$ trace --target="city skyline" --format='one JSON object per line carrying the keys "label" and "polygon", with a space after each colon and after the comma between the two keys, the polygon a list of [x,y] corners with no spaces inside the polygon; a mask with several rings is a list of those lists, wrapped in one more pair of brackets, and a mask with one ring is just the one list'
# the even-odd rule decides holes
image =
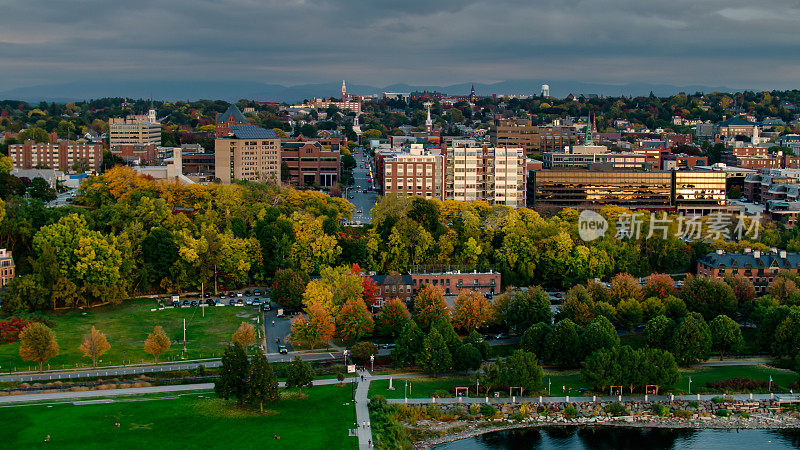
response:
{"label": "city skyline", "polygon": [[150,2],[86,1],[79,7],[68,7],[36,0],[7,9],[0,37],[0,91],[29,86],[78,81],[179,80],[197,81],[222,79],[291,85],[345,78],[359,84],[385,85],[393,83],[444,85],[471,81],[489,83],[512,79],[575,80],[597,83],[649,82],[676,85],[724,85],[736,89],[776,89],[792,87],[800,66],[793,62],[798,34],[791,26],[800,14],[799,6],[783,0],[767,1],[757,9],[744,2],[617,2],[613,4],[539,1],[395,2],[352,1],[342,5],[321,1],[257,2],[230,0],[215,2]]}

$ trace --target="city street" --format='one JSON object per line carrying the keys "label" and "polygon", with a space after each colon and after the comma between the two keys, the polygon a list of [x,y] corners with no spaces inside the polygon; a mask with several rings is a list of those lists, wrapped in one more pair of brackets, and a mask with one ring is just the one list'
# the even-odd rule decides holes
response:
{"label": "city street", "polygon": [[[354,182],[353,186],[346,189],[348,199],[355,207],[355,212],[353,218],[353,222],[357,224],[369,223],[371,220],[371,209],[377,201],[378,193],[373,190],[376,181],[375,178],[374,167],[370,157],[365,156],[362,148],[357,148],[352,152],[357,164],[353,170]],[[363,190],[367,190],[366,194]]]}
{"label": "city street", "polygon": [[[280,345],[285,345],[288,351],[292,352],[292,347],[286,338],[290,334],[291,318],[287,316],[281,317],[277,317],[277,308],[274,308],[270,311],[264,311],[264,329],[266,340],[266,353],[271,354],[278,354]],[[280,340],[277,343],[276,338]]]}

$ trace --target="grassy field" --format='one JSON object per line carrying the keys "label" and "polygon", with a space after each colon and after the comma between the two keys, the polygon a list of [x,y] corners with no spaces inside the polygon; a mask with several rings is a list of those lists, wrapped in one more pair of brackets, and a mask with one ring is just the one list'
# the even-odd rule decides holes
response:
{"label": "grassy field", "polygon": [[[219,356],[229,342],[232,334],[243,320],[256,325],[257,310],[252,307],[207,307],[203,318],[201,308],[184,308],[149,311],[156,306],[155,300],[131,300],[117,306],[110,305],[81,311],[77,310],[64,313],[52,313],[47,316],[57,325],[53,329],[60,347],[60,354],[49,362],[52,369],[59,368],[91,365],[91,361],[82,355],[78,347],[93,325],[105,333],[111,348],[98,365],[112,365],[121,364],[124,350],[126,363],[140,363],[144,361],[152,361],[152,357],[143,351],[143,342],[156,325],[161,325],[173,342],[168,352],[161,356],[160,361],[180,358],[182,345],[178,343],[183,337],[183,319],[186,319],[187,358],[201,358]],[[20,359],[18,343],[0,345],[0,372],[7,372],[10,366],[15,370],[26,370],[35,364]]]}
{"label": "grassy field", "polygon": [[[692,393],[720,393],[706,387],[706,382],[725,380],[738,377],[768,381],[771,375],[773,379],[772,392],[789,392],[788,385],[798,380],[797,372],[760,365],[707,367],[692,370],[682,370],[680,381],[676,385],[662,387],[660,392],[682,394],[688,392],[688,377],[692,378]],[[548,382],[552,396],[572,395],[592,395],[588,391],[582,394],[579,389],[589,387],[580,381],[580,374],[578,370],[573,371],[545,372],[541,389],[526,393],[527,396],[548,395]],[[440,390],[452,393],[451,388],[455,386],[470,386],[469,394],[474,397],[475,375],[469,377],[461,376],[441,376],[436,378],[424,377],[407,379],[412,385],[410,398],[430,397],[435,391]],[[388,380],[378,380],[371,382],[370,395],[382,395],[388,398],[404,398],[404,378],[398,377],[393,380],[394,391],[388,391]],[[597,395],[608,395],[604,392]]]}
{"label": "grassy field", "polygon": [[[269,414],[261,415],[250,410],[239,408],[208,393],[158,397],[154,396],[116,400],[111,403],[75,405],[70,403],[42,405],[0,407],[0,431],[4,448],[60,448],[71,449],[102,448],[106,449],[153,448],[239,448],[300,449],[308,448],[345,449],[355,447],[355,437],[348,437],[348,428],[353,427],[353,410],[350,387],[318,386],[303,392],[308,394],[307,399],[289,398],[269,407]],[[50,442],[43,442],[46,435],[50,435]],[[273,439],[275,434],[280,435],[280,440]]]}

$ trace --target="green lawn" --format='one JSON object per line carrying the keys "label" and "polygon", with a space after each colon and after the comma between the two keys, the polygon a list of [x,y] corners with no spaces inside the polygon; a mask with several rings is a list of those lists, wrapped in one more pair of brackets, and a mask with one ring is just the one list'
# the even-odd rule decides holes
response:
{"label": "green lawn", "polygon": [[[131,300],[117,306],[109,305],[82,311],[76,310],[65,313],[51,313],[47,315],[55,324],[54,330],[60,347],[60,354],[50,361],[51,368],[59,368],[91,365],[91,361],[78,350],[84,335],[88,333],[92,325],[105,333],[111,348],[98,365],[121,365],[124,349],[126,362],[135,363],[153,360],[143,349],[143,342],[155,325],[161,325],[173,342],[168,352],[161,356],[160,361],[180,358],[182,345],[175,342],[183,339],[183,318],[186,320],[187,358],[202,358],[219,356],[240,322],[245,321],[257,325],[254,319],[258,313],[254,307],[206,307],[204,318],[200,307],[149,311],[158,305],[154,300]],[[8,371],[10,366],[15,370],[26,370],[35,364],[20,359],[18,343],[0,345],[0,372]]]}
{"label": "green lawn", "polygon": [[688,393],[688,377],[692,377],[691,393],[715,393],[719,392],[706,387],[706,382],[724,380],[734,378],[749,378],[768,382],[771,375],[773,379],[772,392],[789,392],[789,384],[798,381],[798,376],[796,372],[762,365],[750,365],[746,366],[732,366],[706,367],[695,370],[687,370],[681,371],[681,378],[678,384],[666,387],[667,390],[677,393]]}
{"label": "green lawn", "polygon": [[[347,449],[355,447],[355,437],[348,437],[348,429],[354,425],[351,387],[317,386],[307,391],[308,399],[285,399],[270,407],[271,413],[264,415],[241,409],[208,393],[171,396],[117,399],[112,403],[84,405],[62,404],[0,407],[0,431],[4,448],[121,448],[241,448],[302,449],[306,448]],[[45,443],[44,438],[50,434],[50,441]],[[278,434],[281,440],[275,440],[273,434]]]}
{"label": "green lawn", "polygon": [[[662,387],[660,393],[688,393],[688,376],[692,377],[692,393],[720,393],[706,387],[706,382],[726,380],[733,378],[748,378],[768,381],[771,375],[773,379],[772,392],[788,392],[790,384],[798,380],[797,372],[760,365],[707,367],[692,370],[682,370],[679,382],[675,385]],[[557,396],[569,395],[576,396],[593,394],[589,392],[581,393],[578,389],[590,387],[580,381],[580,373],[577,369],[570,371],[548,371],[544,373],[542,386],[538,391],[524,393],[527,396],[548,395],[548,381],[550,388],[550,395]],[[409,398],[417,398],[430,397],[437,389],[452,393],[451,388],[455,386],[470,386],[469,394],[474,397],[475,387],[475,375],[469,377],[461,376],[446,376],[418,378],[407,378],[412,387]],[[404,398],[404,378],[398,377],[393,380],[394,391],[388,391],[388,380],[378,380],[371,382],[370,395],[382,395],[388,398]],[[608,392],[598,392],[597,395],[608,395]],[[482,395],[485,395],[482,387]]]}

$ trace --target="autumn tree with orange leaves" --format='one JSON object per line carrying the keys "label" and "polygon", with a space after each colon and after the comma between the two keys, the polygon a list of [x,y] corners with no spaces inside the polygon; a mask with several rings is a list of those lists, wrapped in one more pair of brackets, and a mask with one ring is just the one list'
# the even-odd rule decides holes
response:
{"label": "autumn tree with orange leaves", "polygon": [[454,328],[469,331],[476,329],[494,322],[497,312],[492,302],[478,292],[462,290],[459,293],[454,306],[452,323]]}
{"label": "autumn tree with orange leaves", "polygon": [[294,320],[291,326],[291,331],[290,340],[293,344],[304,347],[313,348],[326,343],[333,338],[335,330],[335,326],[330,315],[325,308],[325,307],[318,303],[313,303],[306,309],[308,318],[301,316]]}
{"label": "autumn tree with orange leaves", "polygon": [[425,329],[429,329],[432,323],[441,317],[449,321],[450,319],[450,312],[441,289],[430,285],[425,285],[419,292],[414,300],[414,318],[421,328]]}
{"label": "autumn tree with orange leaves", "polygon": [[111,347],[106,338],[105,334],[101,332],[92,326],[89,334],[84,337],[83,343],[78,348],[83,352],[84,356],[92,359],[92,367],[96,366],[97,360],[98,358],[109,351]]}

